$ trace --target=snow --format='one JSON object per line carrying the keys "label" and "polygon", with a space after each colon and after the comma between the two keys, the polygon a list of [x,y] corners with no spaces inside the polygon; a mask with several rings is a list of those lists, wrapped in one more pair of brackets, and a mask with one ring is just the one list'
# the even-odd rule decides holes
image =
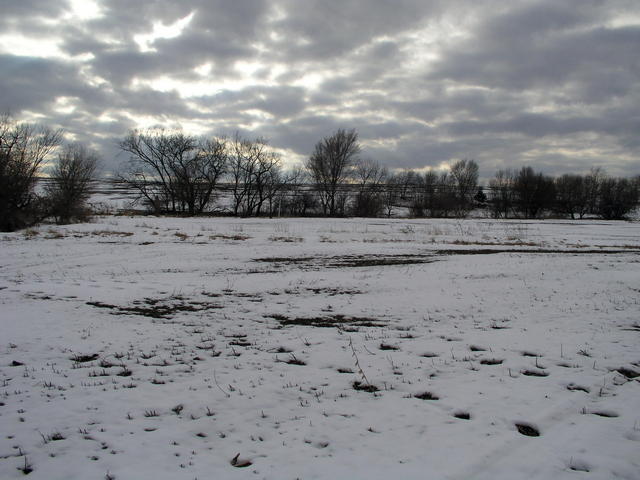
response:
{"label": "snow", "polygon": [[[107,216],[91,223],[0,234],[0,479],[24,478],[25,458],[34,479],[205,479],[212,478],[489,479],[640,478],[640,383],[633,372],[640,372],[640,224],[635,222],[354,219],[195,219]],[[380,388],[374,393],[353,389],[355,381]],[[537,430],[539,437],[520,434],[517,424]],[[438,400],[416,398],[428,391]]]}

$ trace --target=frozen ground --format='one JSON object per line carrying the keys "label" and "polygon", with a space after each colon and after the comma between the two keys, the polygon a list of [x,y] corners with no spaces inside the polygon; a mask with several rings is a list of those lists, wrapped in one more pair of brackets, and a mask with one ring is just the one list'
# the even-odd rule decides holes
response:
{"label": "frozen ground", "polygon": [[0,477],[50,479],[381,479],[640,479],[640,223],[544,221],[540,222],[364,220],[261,220],[104,217],[94,223],[0,235]]}

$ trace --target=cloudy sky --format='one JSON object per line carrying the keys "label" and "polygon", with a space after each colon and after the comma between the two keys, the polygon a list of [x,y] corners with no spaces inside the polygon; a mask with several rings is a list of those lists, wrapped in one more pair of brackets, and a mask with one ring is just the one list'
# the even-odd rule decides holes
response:
{"label": "cloudy sky", "polygon": [[585,171],[598,164],[614,175],[640,175],[640,3],[636,0],[527,0],[519,1],[425,0],[0,0],[0,111],[9,111],[16,118],[64,128],[69,139],[85,142],[100,150],[109,169],[125,161],[116,144],[130,128],[177,127],[198,135],[242,134],[267,137],[289,163],[305,159],[319,139],[341,128],[356,128],[364,148],[363,155],[393,168],[440,167],[459,158],[477,159],[483,177],[491,177],[496,169],[531,165],[550,174]]}

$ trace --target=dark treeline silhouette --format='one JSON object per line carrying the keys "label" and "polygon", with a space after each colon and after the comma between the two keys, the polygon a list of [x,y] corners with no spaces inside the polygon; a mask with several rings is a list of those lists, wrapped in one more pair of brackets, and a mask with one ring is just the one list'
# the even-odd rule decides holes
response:
{"label": "dark treeline silhouette", "polygon": [[608,177],[601,168],[592,168],[587,175],[567,174],[554,178],[535,171],[530,167],[524,167],[518,172],[500,169],[489,183],[487,205],[494,218],[538,218],[549,214],[573,218],[582,218],[587,214],[606,219],[623,219],[638,206],[640,186],[640,176],[633,179]]}
{"label": "dark treeline silhouette", "polygon": [[[568,218],[595,216],[606,219],[624,219],[638,206],[640,178],[610,178],[601,168],[593,168],[586,175],[568,174],[553,178],[526,166],[518,170],[499,170],[485,187],[478,184],[478,164],[472,159],[458,160],[444,171],[407,169],[394,172],[361,155],[362,150],[356,130],[340,130],[318,141],[303,167],[285,171],[280,155],[263,138],[247,139],[237,133],[232,137],[199,138],[176,130],[153,129],[145,131],[133,130],[120,142],[120,149],[129,154],[128,166],[117,178],[137,193],[137,197],[148,213],[181,215],[224,214],[239,216],[354,216],[371,217],[401,215],[417,217],[465,217],[472,211],[482,210],[493,218],[538,218],[552,216]],[[89,213],[86,204],[99,160],[96,153],[80,144],[61,145],[62,132],[16,122],[5,114],[0,119],[0,231],[11,231],[28,226],[49,217],[60,223],[84,220]],[[35,184],[46,158],[57,151],[58,156],[51,169],[43,195],[35,193]]]}
{"label": "dark treeline silhouette", "polygon": [[[478,184],[478,165],[474,160],[464,159],[455,162],[445,171],[404,170],[393,174],[374,161],[360,157],[362,151],[356,130],[340,130],[318,141],[302,169],[285,172],[280,158],[264,139],[246,139],[237,134],[231,139],[223,137],[205,141],[179,133],[162,130],[132,131],[121,144],[121,148],[131,154],[130,172],[120,177],[139,192],[149,210],[156,213],[195,214],[214,211],[238,216],[283,215],[362,216],[366,217],[389,216],[399,212],[415,217],[465,217],[473,210],[483,209],[494,218],[538,218],[548,216],[579,218],[590,215],[608,219],[624,219],[638,204],[639,179],[609,178],[602,169],[595,168],[585,175],[568,174],[553,178],[526,166],[518,171],[500,169],[484,188]],[[227,198],[227,209],[216,207],[219,195]]]}

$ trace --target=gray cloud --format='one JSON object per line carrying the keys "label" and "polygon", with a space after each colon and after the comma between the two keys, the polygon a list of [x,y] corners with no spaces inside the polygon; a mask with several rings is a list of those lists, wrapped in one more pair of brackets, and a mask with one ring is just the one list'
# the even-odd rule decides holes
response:
{"label": "gray cloud", "polygon": [[39,0],[23,0],[19,1],[8,1],[2,2],[2,14],[0,17],[0,26],[4,30],[31,31],[29,30],[42,29],[45,25],[44,19],[56,18],[65,13],[69,7],[67,2],[63,0],[52,2],[43,2]]}
{"label": "gray cloud", "polygon": [[[355,0],[332,1],[256,0],[229,2],[224,0],[152,1],[111,0],[100,3],[102,16],[86,20],[62,20],[72,9],[68,3],[28,1],[11,2],[4,8],[0,26],[5,35],[19,34],[31,40],[53,42],[69,57],[0,52],[0,110],[10,110],[14,115],[39,114],[44,122],[64,128],[72,136],[100,148],[110,165],[117,165],[117,143],[127,130],[136,126],[194,124],[211,134],[234,133],[268,137],[273,145],[306,157],[319,139],[340,128],[357,128],[367,156],[394,168],[434,166],[459,158],[477,158],[484,176],[491,176],[495,169],[531,164],[548,172],[583,171],[600,164],[614,174],[639,174],[640,86],[640,60],[636,51],[640,41],[640,6],[628,0],[526,0],[511,3],[495,2],[401,0],[394,2]],[[136,39],[153,31],[155,25],[169,26],[190,15],[192,19],[180,35],[149,41],[150,51],[142,51]],[[154,89],[152,82],[160,77],[174,81],[175,88]],[[61,96],[74,108],[59,108]],[[196,69],[209,64],[208,74]]]}
{"label": "gray cloud", "polygon": [[349,53],[359,47],[369,44],[372,39],[395,35],[419,25],[423,18],[440,10],[439,2],[425,2],[418,0],[398,0],[394,2],[364,2],[360,0],[329,1],[315,0],[305,2],[304,8],[300,8],[300,4],[294,0],[282,1],[282,7],[286,12],[284,18],[274,24],[274,28],[283,37],[279,44],[281,54],[293,59],[324,60]]}
{"label": "gray cloud", "polygon": [[91,89],[79,81],[77,68],[64,62],[30,57],[7,55],[0,55],[0,90],[2,94],[2,108],[16,113],[22,110],[48,110],[58,96],[82,96],[88,93]]}

